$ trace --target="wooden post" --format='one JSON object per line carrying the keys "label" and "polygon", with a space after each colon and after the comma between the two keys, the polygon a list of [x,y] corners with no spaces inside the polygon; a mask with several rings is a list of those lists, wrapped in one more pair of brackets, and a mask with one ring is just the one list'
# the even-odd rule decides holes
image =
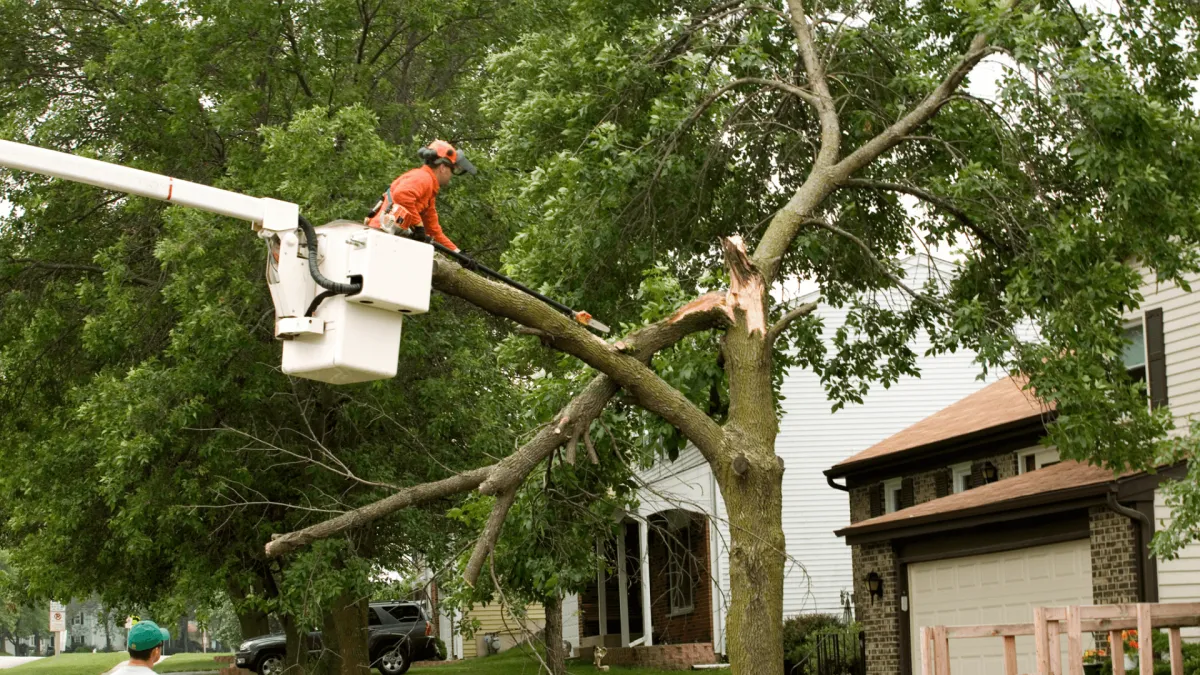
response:
{"label": "wooden post", "polygon": [[1082,661],[1083,655],[1080,610],[1079,606],[1068,606],[1067,611],[1068,657],[1068,675],[1083,675],[1083,666]]}
{"label": "wooden post", "polygon": [[1183,660],[1181,635],[1179,627],[1172,627],[1168,629],[1169,634],[1170,654],[1171,671],[1172,675],[1183,675]]}
{"label": "wooden post", "polygon": [[630,620],[628,602],[628,594],[629,588],[627,574],[627,560],[625,542],[626,527],[623,522],[617,540],[618,595],[619,603],[620,633],[620,647],[628,647],[630,640]]}
{"label": "wooden post", "polygon": [[945,626],[937,626],[933,628],[934,652],[934,662],[935,675],[950,675],[949,650],[949,644]]}
{"label": "wooden post", "polygon": [[1110,630],[1108,633],[1109,647],[1109,653],[1112,661],[1113,671],[1113,675],[1125,675],[1124,656],[1124,647],[1121,630]]}
{"label": "wooden post", "polygon": [[1049,621],[1047,626],[1049,638],[1049,643],[1050,671],[1052,675],[1062,675],[1062,655],[1060,643],[1060,634],[1061,624],[1056,621]]}
{"label": "wooden post", "polygon": [[1013,636],[1004,636],[1004,648],[1005,670],[1005,675],[1018,675],[1018,670],[1016,644],[1016,638]]}
{"label": "wooden post", "polygon": [[1046,617],[1046,607],[1034,607],[1034,633],[1037,675],[1050,675],[1050,663],[1048,641],[1048,627]]}
{"label": "wooden post", "polygon": [[920,633],[920,645],[921,671],[922,675],[934,675],[933,666],[933,658],[930,645],[932,637],[931,628],[927,627],[921,627],[919,631]]}
{"label": "wooden post", "polygon": [[1137,603],[1138,642],[1139,648],[1139,665],[1140,675],[1153,675],[1153,650],[1152,646],[1153,632],[1150,605],[1146,603]]}

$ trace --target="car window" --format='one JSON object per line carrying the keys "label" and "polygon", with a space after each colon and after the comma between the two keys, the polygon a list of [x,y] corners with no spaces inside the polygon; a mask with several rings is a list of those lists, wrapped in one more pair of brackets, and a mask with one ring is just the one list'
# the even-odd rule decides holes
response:
{"label": "car window", "polygon": [[419,620],[421,617],[421,611],[419,607],[414,605],[392,605],[385,608],[396,620],[402,622]]}
{"label": "car window", "polygon": [[369,626],[377,626],[382,625],[382,621],[375,608],[369,608],[368,617],[369,622]]}

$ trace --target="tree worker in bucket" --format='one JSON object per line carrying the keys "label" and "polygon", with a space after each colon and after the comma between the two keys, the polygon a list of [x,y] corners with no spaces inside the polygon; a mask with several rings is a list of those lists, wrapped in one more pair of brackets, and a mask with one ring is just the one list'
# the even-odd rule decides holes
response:
{"label": "tree worker in bucket", "polygon": [[418,151],[418,155],[425,162],[423,166],[406,172],[394,180],[381,199],[371,211],[366,221],[368,226],[396,234],[400,229],[411,230],[417,240],[426,241],[426,235],[446,248],[456,252],[460,250],[444,233],[440,227],[436,205],[436,197],[440,189],[448,185],[453,176],[465,173],[476,174],[477,170],[464,154],[446,141],[436,140]]}
{"label": "tree worker in bucket", "polygon": [[152,668],[162,657],[162,644],[170,638],[167,630],[160,628],[154,621],[140,621],[132,626],[127,636],[127,646],[130,657],[128,663],[113,671],[111,675],[154,675]]}

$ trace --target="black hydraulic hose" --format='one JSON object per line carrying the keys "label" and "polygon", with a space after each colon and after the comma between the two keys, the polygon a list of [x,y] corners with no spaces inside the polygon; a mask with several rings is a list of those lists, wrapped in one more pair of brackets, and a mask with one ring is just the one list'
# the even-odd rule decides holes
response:
{"label": "black hydraulic hose", "polygon": [[304,316],[307,317],[312,317],[316,310],[323,301],[332,296],[340,294],[333,290],[326,290],[315,296],[313,300],[308,307]]}
{"label": "black hydraulic hose", "polygon": [[[336,294],[353,295],[362,291],[362,283],[342,283],[333,281],[327,278],[320,272],[318,264],[318,242],[316,233],[314,228],[306,218],[300,215],[298,219],[300,229],[304,232],[307,242],[309,271],[312,277],[317,284],[331,291],[330,295]],[[317,295],[317,299],[324,299],[325,294]],[[315,310],[315,306],[310,306],[310,316],[311,311]]]}
{"label": "black hydraulic hose", "polygon": [[574,310],[567,306],[551,299],[498,272],[487,267],[467,256],[434,242],[431,242],[435,249],[463,263],[470,269],[476,270],[538,299],[563,313],[570,318],[574,318],[576,314]]}

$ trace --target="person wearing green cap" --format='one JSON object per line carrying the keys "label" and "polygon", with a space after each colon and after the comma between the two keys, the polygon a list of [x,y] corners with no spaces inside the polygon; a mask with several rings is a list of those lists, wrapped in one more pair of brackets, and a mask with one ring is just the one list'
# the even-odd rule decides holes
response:
{"label": "person wearing green cap", "polygon": [[110,675],[148,675],[154,672],[151,668],[161,657],[162,643],[170,639],[169,632],[152,621],[139,621],[133,625],[128,634],[127,643],[130,659],[126,664],[110,673]]}

